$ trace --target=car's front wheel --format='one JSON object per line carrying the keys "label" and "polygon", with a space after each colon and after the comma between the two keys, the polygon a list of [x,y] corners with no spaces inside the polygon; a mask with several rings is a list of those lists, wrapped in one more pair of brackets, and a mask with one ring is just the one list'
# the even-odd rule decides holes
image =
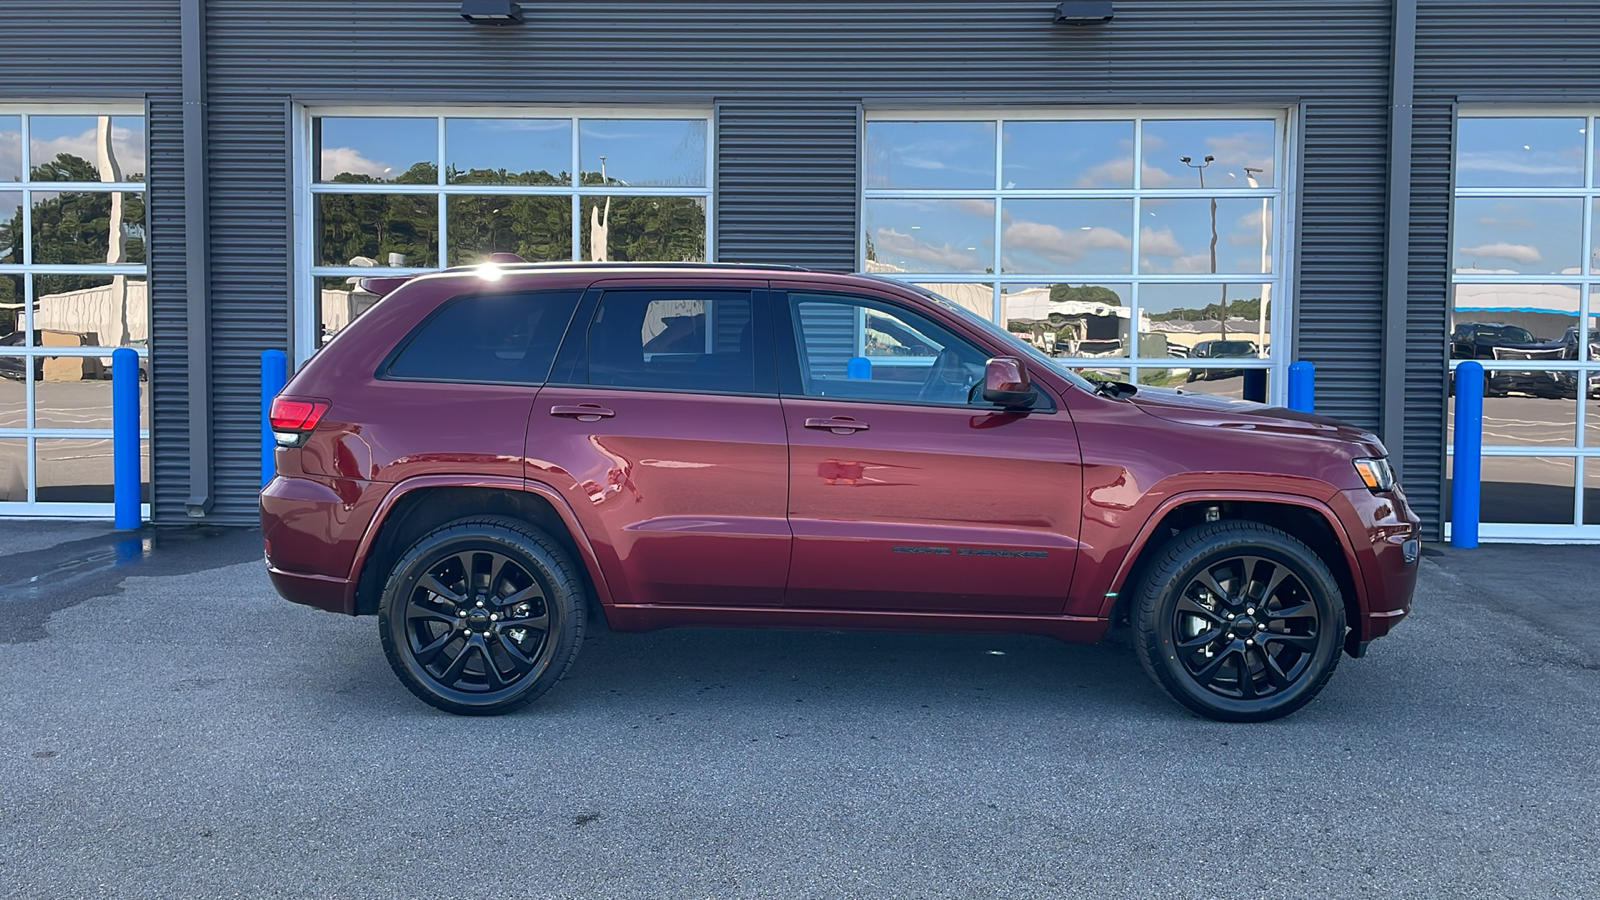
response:
{"label": "car's front wheel", "polygon": [[559,545],[547,535],[517,520],[495,517],[476,517],[449,523],[420,538],[395,564],[380,600],[379,628],[384,650],[394,671],[413,694],[431,705],[455,714],[494,715],[518,709],[545,693],[563,676],[577,655],[585,624],[584,588],[575,566]]}
{"label": "car's front wheel", "polygon": [[1338,585],[1325,563],[1307,546],[1281,530],[1251,522],[1216,522],[1192,528],[1174,537],[1147,571],[1137,597],[1135,650],[1146,672],[1177,701],[1198,714],[1224,721],[1264,721],[1288,715],[1311,701],[1329,680],[1339,660],[1345,628],[1344,609]]}

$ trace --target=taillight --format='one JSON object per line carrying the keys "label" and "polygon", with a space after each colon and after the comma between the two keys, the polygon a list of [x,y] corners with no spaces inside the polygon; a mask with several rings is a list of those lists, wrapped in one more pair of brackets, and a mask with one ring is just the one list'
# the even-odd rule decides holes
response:
{"label": "taillight", "polygon": [[313,430],[330,407],[327,401],[295,399],[279,396],[272,401],[269,414],[269,424],[278,445],[286,447],[297,447],[303,444],[306,436]]}

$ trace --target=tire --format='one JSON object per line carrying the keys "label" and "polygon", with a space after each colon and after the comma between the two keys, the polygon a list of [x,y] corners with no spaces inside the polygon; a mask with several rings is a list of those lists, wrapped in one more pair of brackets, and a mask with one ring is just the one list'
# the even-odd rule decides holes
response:
{"label": "tire", "polygon": [[379,601],[379,629],[384,652],[397,676],[415,696],[435,707],[458,715],[497,715],[519,709],[545,693],[568,672],[581,646],[587,618],[584,583],[572,561],[551,536],[516,519],[474,516],[443,525],[414,543],[394,565]]}
{"label": "tire", "polygon": [[1135,651],[1146,673],[1175,700],[1197,714],[1220,721],[1255,722],[1285,717],[1317,697],[1338,665],[1345,631],[1344,605],[1336,580],[1324,562],[1308,546],[1280,530],[1257,523],[1238,521],[1198,525],[1175,536],[1160,552],[1138,589],[1133,619]]}

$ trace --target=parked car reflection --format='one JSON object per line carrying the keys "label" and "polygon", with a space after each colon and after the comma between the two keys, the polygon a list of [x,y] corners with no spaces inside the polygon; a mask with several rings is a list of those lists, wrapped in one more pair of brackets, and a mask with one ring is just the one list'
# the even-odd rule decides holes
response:
{"label": "parked car reflection", "polygon": [[[1257,346],[1254,341],[1238,340],[1207,340],[1196,343],[1187,355],[1193,359],[1238,358],[1255,358],[1259,356]],[[1191,382],[1197,380],[1222,379],[1242,376],[1243,369],[1194,369],[1189,374],[1186,380]]]}
{"label": "parked car reflection", "polygon": [[1456,359],[1493,359],[1495,348],[1535,348],[1539,342],[1529,330],[1520,326],[1497,323],[1481,323],[1469,322],[1457,324],[1451,336],[1450,357]]}

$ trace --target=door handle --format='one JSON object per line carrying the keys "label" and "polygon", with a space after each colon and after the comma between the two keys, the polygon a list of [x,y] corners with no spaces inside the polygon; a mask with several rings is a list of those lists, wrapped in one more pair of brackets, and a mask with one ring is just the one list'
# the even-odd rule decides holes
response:
{"label": "door handle", "polygon": [[550,415],[557,417],[566,417],[585,422],[592,422],[615,416],[615,411],[590,403],[586,403],[574,406],[564,405],[553,406],[550,411]]}
{"label": "door handle", "polygon": [[842,435],[869,429],[869,424],[846,417],[834,417],[832,418],[809,418],[805,420],[804,427],[812,429],[829,430],[836,434]]}

